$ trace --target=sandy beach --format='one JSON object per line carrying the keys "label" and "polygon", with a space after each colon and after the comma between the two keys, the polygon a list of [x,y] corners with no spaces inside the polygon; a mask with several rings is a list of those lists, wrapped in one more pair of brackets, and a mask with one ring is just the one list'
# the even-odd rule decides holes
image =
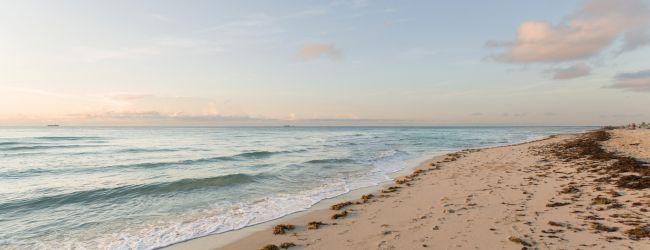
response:
{"label": "sandy beach", "polygon": [[561,249],[603,248],[608,249],[647,249],[650,245],[650,226],[649,222],[650,194],[648,179],[633,176],[649,174],[642,163],[625,156],[643,159],[650,157],[650,130],[620,130],[616,129],[575,135],[561,135],[523,144],[476,150],[467,150],[434,158],[423,163],[410,175],[397,178],[394,184],[385,186],[382,190],[326,208],[314,209],[298,216],[293,216],[261,226],[247,236],[223,246],[215,247],[219,236],[212,236],[172,246],[172,249],[278,249],[285,246],[294,249]]}

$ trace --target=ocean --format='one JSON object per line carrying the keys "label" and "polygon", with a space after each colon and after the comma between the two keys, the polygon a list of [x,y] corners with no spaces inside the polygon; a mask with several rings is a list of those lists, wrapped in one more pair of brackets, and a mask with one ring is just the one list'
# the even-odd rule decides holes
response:
{"label": "ocean", "polygon": [[391,179],[390,174],[409,167],[408,161],[456,150],[520,143],[553,134],[585,131],[588,127],[253,127],[236,128],[184,127],[0,127],[0,249],[154,249],[202,236],[221,233],[264,222],[307,209],[322,200],[340,195],[356,189],[377,185]]}

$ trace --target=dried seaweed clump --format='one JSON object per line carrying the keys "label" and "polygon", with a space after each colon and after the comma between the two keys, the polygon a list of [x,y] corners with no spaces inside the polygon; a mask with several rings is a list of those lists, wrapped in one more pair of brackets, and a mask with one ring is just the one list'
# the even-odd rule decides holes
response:
{"label": "dried seaweed clump", "polygon": [[605,205],[609,204],[616,203],[616,200],[610,199],[602,196],[598,196],[592,200],[592,205]]}
{"label": "dried seaweed clump", "polygon": [[525,240],[518,237],[512,236],[511,236],[507,239],[510,240],[512,242],[518,243],[524,246],[525,246],[529,247],[533,245],[529,242]]}
{"label": "dried seaweed clump", "polygon": [[392,193],[397,191],[401,188],[398,186],[391,186],[384,190],[382,190],[382,193]]}
{"label": "dried seaweed clump", "polygon": [[397,179],[396,178],[395,183],[399,185],[399,184],[403,184],[408,183],[411,181],[412,181],[412,180],[406,177],[401,179]]}
{"label": "dried seaweed clump", "polygon": [[576,188],[578,187],[573,186],[570,186],[566,187],[560,191],[560,193],[565,194],[573,193],[577,193],[580,192],[580,189]]}
{"label": "dried seaweed clump", "polygon": [[607,226],[603,224],[597,222],[593,222],[595,223],[592,223],[592,228],[597,231],[613,232],[618,231],[619,228],[617,227],[613,227]]}
{"label": "dried seaweed clump", "polygon": [[565,202],[553,202],[545,205],[547,206],[545,207],[556,207],[568,205],[571,203]]}
{"label": "dried seaweed clump", "polygon": [[308,229],[312,230],[317,229],[321,228],[320,227],[320,226],[327,225],[329,225],[320,221],[313,221],[308,223]]}
{"label": "dried seaweed clump", "polygon": [[616,183],[618,187],[628,188],[633,189],[641,189],[650,188],[650,176],[626,175],[628,176],[622,176]]}
{"label": "dried seaweed clump", "polygon": [[268,244],[270,245],[267,245],[261,248],[260,250],[280,250],[280,248],[276,245],[272,244]]}
{"label": "dried seaweed clump", "polygon": [[372,194],[365,194],[367,195],[363,195],[361,198],[363,202],[364,203],[370,202],[368,201],[373,198],[374,198],[374,195]]}
{"label": "dried seaweed clump", "polygon": [[294,225],[288,224],[278,224],[280,225],[276,225],[273,229],[273,234],[277,234],[275,235],[281,234],[285,234],[287,230],[292,230],[296,227]]}
{"label": "dried seaweed clump", "polygon": [[623,173],[624,172],[633,172],[638,173],[641,175],[650,175],[650,167],[647,166],[642,162],[631,157],[622,156],[617,157],[617,161],[612,164],[610,168],[612,170]]}
{"label": "dried seaweed clump", "polygon": [[565,143],[556,148],[553,153],[561,159],[570,160],[574,160],[586,158],[597,160],[609,160],[615,157],[615,155],[602,149],[599,142],[608,140],[610,138],[609,133],[603,130],[588,133],[575,140]]}
{"label": "dried seaweed clump", "polygon": [[630,237],[630,239],[636,240],[639,240],[643,238],[650,238],[650,224],[646,224],[648,225],[642,225],[628,230],[624,233]]}
{"label": "dried seaweed clump", "polygon": [[334,210],[339,210],[345,207],[353,204],[352,202],[348,201],[340,203],[339,203],[331,206],[331,209]]}
{"label": "dried seaweed clump", "polygon": [[349,214],[348,213],[345,209],[343,212],[334,214],[335,215],[332,215],[331,219],[335,219],[334,220],[345,217]]}
{"label": "dried seaweed clump", "polygon": [[[562,144],[557,145],[552,151],[556,156],[566,161],[573,160],[584,159],[595,160],[603,162],[608,162],[613,161],[609,165],[604,168],[610,175],[597,179],[603,181],[610,181],[621,173],[631,172],[639,174],[639,176],[634,175],[621,177],[616,183],[618,187],[637,189],[641,189],[650,188],[650,166],[643,162],[631,157],[621,156],[603,149],[599,142],[605,141],[610,139],[609,133],[605,130],[600,130],[588,133],[572,141]],[[597,168],[592,171],[599,171]]]}
{"label": "dried seaweed clump", "polygon": [[296,246],[297,245],[291,242],[285,242],[281,244],[280,247],[280,248],[287,249],[291,247]]}

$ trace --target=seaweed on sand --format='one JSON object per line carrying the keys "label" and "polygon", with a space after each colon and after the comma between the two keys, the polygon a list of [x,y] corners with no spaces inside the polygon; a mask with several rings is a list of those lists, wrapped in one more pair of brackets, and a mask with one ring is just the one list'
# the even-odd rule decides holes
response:
{"label": "seaweed on sand", "polygon": [[320,226],[327,225],[329,225],[320,221],[313,221],[308,223],[308,229],[312,230],[317,229],[321,228],[320,227]]}
{"label": "seaweed on sand", "polygon": [[650,188],[650,176],[626,175],[628,176],[624,176],[620,177],[618,181],[616,182],[617,186],[625,188],[636,189],[641,189]]}
{"label": "seaweed on sand", "polygon": [[565,202],[553,202],[545,205],[547,206],[545,207],[556,207],[569,205],[571,203]]}
{"label": "seaweed on sand", "polygon": [[595,223],[592,223],[592,228],[597,231],[613,232],[618,231],[619,228],[617,227],[613,227],[607,226],[603,224],[597,222],[593,222]]}
{"label": "seaweed on sand", "polygon": [[522,245],[528,247],[532,246],[532,244],[526,240],[522,239],[518,237],[512,236],[511,236],[507,239],[510,240],[512,242],[514,242]]}
{"label": "seaweed on sand", "polygon": [[280,248],[287,249],[291,247],[296,246],[297,245],[291,242],[285,242],[281,244],[280,247]]}
{"label": "seaweed on sand", "polygon": [[292,230],[296,227],[294,225],[288,224],[278,224],[280,225],[276,225],[273,229],[273,234],[277,234],[275,235],[281,234],[285,234],[287,230]]}
{"label": "seaweed on sand", "polygon": [[349,214],[348,213],[345,209],[343,212],[334,214],[335,215],[332,215],[331,219],[335,219],[334,220],[345,217]]}
{"label": "seaweed on sand", "polygon": [[[650,188],[650,166],[643,162],[631,157],[625,156],[621,156],[603,149],[599,142],[610,140],[610,136],[606,129],[600,130],[588,133],[574,140],[556,145],[552,152],[555,156],[566,161],[585,159],[604,163],[606,166],[602,168],[597,164],[590,164],[591,172],[600,172],[607,175],[596,180],[603,181],[609,182],[617,178],[619,179],[615,182],[618,187],[636,189],[641,189]],[[621,173],[626,173],[629,172],[637,173],[639,175],[629,175],[618,178]]]}
{"label": "seaweed on sand", "polygon": [[345,207],[353,204],[352,202],[348,201],[344,202],[342,202],[331,206],[331,210],[339,210]]}
{"label": "seaweed on sand", "polygon": [[391,186],[384,190],[382,190],[382,193],[392,193],[397,191],[401,188],[398,186]]}
{"label": "seaweed on sand", "polygon": [[368,201],[373,198],[374,198],[374,195],[372,194],[365,194],[367,195],[363,195],[361,198],[363,202],[364,203],[370,202]]}
{"label": "seaweed on sand", "polygon": [[261,250],[280,250],[280,249],[277,245],[271,244],[269,244],[265,246],[260,249]]}
{"label": "seaweed on sand", "polygon": [[631,240],[639,240],[643,238],[650,238],[650,224],[646,224],[648,225],[642,225],[629,230],[625,231],[625,234],[629,236]]}

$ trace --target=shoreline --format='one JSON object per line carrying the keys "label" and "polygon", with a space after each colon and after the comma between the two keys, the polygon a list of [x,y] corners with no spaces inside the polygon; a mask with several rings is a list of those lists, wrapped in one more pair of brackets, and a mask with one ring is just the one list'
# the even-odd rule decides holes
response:
{"label": "shoreline", "polygon": [[[634,142],[639,136],[624,130],[615,130],[606,132],[590,131],[578,134],[563,134],[519,144],[471,150],[465,150],[436,157],[419,165],[411,176],[398,178],[389,188],[382,184],[383,191],[370,192],[375,197],[360,199],[360,193],[328,210],[325,202],[316,209],[309,209],[302,213],[269,222],[242,238],[217,246],[218,237],[208,236],[201,241],[193,240],[172,246],[173,249],[276,249],[282,245],[295,249],[425,249],[429,248],[486,249],[532,249],[579,248],[640,249],[650,245],[650,184],[642,181],[647,169],[642,162],[626,159],[627,153],[638,154],[616,145],[638,145],[641,156],[650,156],[650,130],[639,132],[645,135],[640,143]],[[270,227],[281,223],[290,225],[285,233],[275,235]],[[308,227],[309,222],[322,224],[316,228]],[[603,149],[615,148],[618,153],[609,153]],[[336,214],[343,218],[329,218]]]}
{"label": "shoreline", "polygon": [[550,139],[556,136],[569,135],[577,135],[591,131],[590,129],[579,133],[561,133],[543,136],[511,144],[506,143],[476,148],[468,148],[454,151],[452,150],[426,154],[425,155],[408,160],[405,167],[397,171],[387,174],[390,179],[371,186],[355,189],[337,196],[321,200],[316,203],[308,209],[288,214],[272,220],[248,226],[238,229],[222,233],[203,236],[159,248],[160,249],[176,250],[189,249],[219,249],[247,238],[264,231],[269,231],[274,225],[298,219],[303,219],[313,217],[312,215],[326,213],[331,205],[347,200],[357,198],[366,193],[372,193],[377,192],[391,185],[397,179],[407,175],[412,171],[423,167],[438,159],[442,159],[451,154],[475,150],[481,150],[522,145]]}

